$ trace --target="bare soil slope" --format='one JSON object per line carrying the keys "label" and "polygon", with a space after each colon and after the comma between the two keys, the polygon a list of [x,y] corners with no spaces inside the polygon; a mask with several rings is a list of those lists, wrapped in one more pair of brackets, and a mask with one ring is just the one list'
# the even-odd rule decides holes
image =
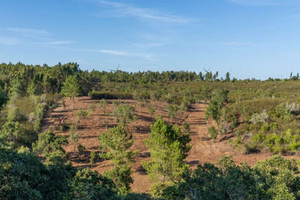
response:
{"label": "bare soil slope", "polygon": [[[76,97],[72,110],[72,101],[66,98],[66,107],[63,111],[61,104],[52,112],[48,112],[44,121],[43,131],[52,126],[56,134],[69,136],[69,131],[63,132],[56,130],[59,123],[63,121],[69,125],[74,124],[76,120],[76,112],[80,109],[87,110],[90,105],[94,103],[96,108],[92,115],[89,119],[84,119],[80,121],[80,127],[77,131],[80,137],[79,143],[86,147],[84,155],[79,156],[77,151],[74,152],[74,146],[70,144],[64,148],[69,152],[71,160],[74,166],[81,167],[89,167],[101,173],[111,168],[112,166],[109,161],[101,161],[99,158],[93,166],[89,165],[89,156],[91,151],[99,152],[98,148],[99,146],[98,136],[110,127],[116,125],[114,118],[105,116],[99,100],[92,100],[88,97]],[[179,113],[173,123],[181,126],[185,121],[191,125],[191,142],[192,148],[186,160],[187,163],[194,169],[198,164],[206,162],[216,163],[222,155],[232,155],[236,163],[246,162],[252,166],[257,162],[271,156],[271,154],[262,153],[256,154],[244,155],[235,151],[227,142],[226,136],[219,136],[216,141],[211,140],[207,131],[207,124],[205,120],[205,103],[198,103],[193,105],[187,112],[183,114]],[[132,147],[133,150],[138,150],[139,152],[135,159],[135,163],[132,165],[134,173],[133,174],[134,182],[132,186],[134,192],[148,192],[149,188],[151,184],[148,179],[146,174],[141,167],[141,162],[150,158],[150,152],[142,141],[150,135],[150,125],[155,121],[155,117],[152,117],[149,112],[149,106],[153,105],[157,108],[154,115],[163,117],[165,121],[169,121],[166,108],[167,104],[163,102],[151,102],[146,105],[140,106],[138,102],[134,100],[126,100],[121,101],[132,105],[135,109],[135,113],[139,119],[134,122],[129,124],[129,128],[133,135],[134,143]],[[107,112],[112,113],[113,107],[112,102],[115,100],[108,100]]]}

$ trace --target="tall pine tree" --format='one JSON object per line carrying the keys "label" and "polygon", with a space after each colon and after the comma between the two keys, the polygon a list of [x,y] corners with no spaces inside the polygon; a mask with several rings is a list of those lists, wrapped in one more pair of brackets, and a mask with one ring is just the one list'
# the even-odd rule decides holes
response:
{"label": "tall pine tree", "polygon": [[74,105],[74,98],[80,94],[80,88],[78,79],[76,75],[72,75],[74,76],[68,76],[64,83],[63,84],[61,92],[61,94],[72,99],[72,105]]}
{"label": "tall pine tree", "polygon": [[151,149],[151,160],[142,164],[146,170],[148,174],[150,180],[153,184],[151,188],[153,195],[159,195],[159,190],[170,184],[175,183],[179,181],[184,170],[189,167],[183,162],[191,148],[188,144],[191,140],[189,134],[183,134],[178,127],[175,128],[171,125],[165,124],[163,120],[159,118],[151,127],[151,133],[149,138],[145,142],[147,147]]}
{"label": "tall pine tree", "polygon": [[133,157],[136,153],[129,150],[133,143],[132,135],[126,131],[125,127],[118,126],[105,133],[100,134],[99,138],[100,142],[100,149],[107,153],[100,153],[99,156],[103,158],[110,159],[114,167],[112,170],[106,172],[105,175],[113,180],[117,187],[119,191],[118,193],[122,195],[126,195],[130,190],[130,184],[134,182],[131,176],[132,172],[131,167],[127,164],[133,162]]}

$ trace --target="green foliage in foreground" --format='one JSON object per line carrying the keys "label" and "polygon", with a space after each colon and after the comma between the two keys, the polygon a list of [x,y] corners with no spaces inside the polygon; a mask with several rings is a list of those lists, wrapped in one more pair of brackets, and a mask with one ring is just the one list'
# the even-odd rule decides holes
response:
{"label": "green foliage in foreground", "polygon": [[87,168],[77,172],[71,184],[71,195],[68,199],[79,200],[112,200],[119,199],[114,191],[115,187],[112,181],[99,175],[98,173]]}
{"label": "green foliage in foreground", "polygon": [[0,148],[0,199],[36,200],[80,200],[95,200],[118,199],[116,193],[114,192],[115,188],[113,183],[109,180],[101,176],[96,172],[86,169],[79,171],[68,165],[43,165],[37,157],[29,153],[17,153],[14,151]]}
{"label": "green foliage in foreground", "polygon": [[247,199],[251,200],[259,199],[270,200],[274,199],[283,200],[296,200],[300,198],[300,179],[296,174],[298,170],[296,161],[284,159],[279,156],[272,157],[264,161],[260,161],[254,168],[250,168],[247,164],[242,164],[238,167],[229,156],[222,158],[216,165],[210,164],[199,165],[194,171],[187,170],[182,175],[182,181],[175,183],[165,189],[160,187],[159,198],[151,198],[150,195],[130,193],[125,196],[118,196],[117,192],[118,190],[112,180],[108,179],[89,169],[78,170],[69,165],[44,165],[37,157],[26,150],[22,153],[18,153],[12,150],[0,148],[0,199],[37,200],[134,200],[198,200],[202,199],[213,200]]}
{"label": "green foliage in foreground", "polygon": [[201,200],[199,199],[212,200],[247,199],[251,200],[260,199],[269,200],[273,199],[280,200],[295,200],[300,198],[300,178],[296,174],[298,169],[295,161],[283,159],[282,157],[276,156],[270,158],[265,161],[261,161],[252,169],[246,163],[236,166],[231,158],[227,156],[222,158],[216,165],[210,164],[198,165],[197,169],[186,173],[183,177],[183,181],[180,183],[169,187],[164,190],[162,196],[168,200]]}

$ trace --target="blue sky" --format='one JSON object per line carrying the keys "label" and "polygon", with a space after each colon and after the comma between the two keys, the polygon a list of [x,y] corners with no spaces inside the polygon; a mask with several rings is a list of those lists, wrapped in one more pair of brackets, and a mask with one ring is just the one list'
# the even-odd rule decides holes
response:
{"label": "blue sky", "polygon": [[291,72],[300,72],[300,0],[111,0],[0,0],[0,62],[16,62],[20,61],[27,64],[47,64],[52,65],[62,62],[78,62],[82,70],[107,70],[116,69],[118,65],[122,71],[142,71],[149,70],[156,71],[173,70],[204,71],[203,68],[218,72],[223,76],[228,71],[234,76],[240,78],[249,78],[288,77]]}

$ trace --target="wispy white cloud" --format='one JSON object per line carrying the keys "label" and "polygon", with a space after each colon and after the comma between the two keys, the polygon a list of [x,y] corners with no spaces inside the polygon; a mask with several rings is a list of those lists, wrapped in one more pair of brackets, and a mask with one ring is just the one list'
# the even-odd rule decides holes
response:
{"label": "wispy white cloud", "polygon": [[148,19],[148,20],[164,22],[171,23],[187,23],[191,21],[192,21],[192,19],[181,16],[176,15],[172,15],[162,12],[157,11],[152,9],[148,9],[134,6],[127,4],[113,1],[101,0],[95,0],[99,3],[103,5],[109,6],[115,9],[116,12],[120,15],[138,18],[141,19]]}
{"label": "wispy white cloud", "polygon": [[75,43],[74,41],[68,40],[57,40],[52,33],[46,30],[42,29],[36,29],[17,27],[11,27],[7,28],[3,27],[1,29],[0,27],[1,33],[2,35],[6,36],[10,36],[12,35],[14,37],[4,37],[0,38],[0,44],[11,45],[19,44],[34,45],[48,45],[46,46],[55,45],[65,45]]}
{"label": "wispy white cloud", "polygon": [[20,43],[20,40],[16,38],[8,37],[0,37],[0,44],[5,45],[16,45]]}
{"label": "wispy white cloud", "polygon": [[229,0],[230,2],[235,3],[240,5],[249,6],[272,6],[289,5],[300,4],[299,0]]}
{"label": "wispy white cloud", "polygon": [[103,49],[105,50],[98,50],[100,53],[109,54],[117,56],[127,56],[130,54],[128,52],[113,50],[107,50]]}
{"label": "wispy white cloud", "polygon": [[71,44],[75,43],[75,41],[67,40],[62,40],[58,41],[56,41],[42,42],[37,44],[52,45],[60,45]]}
{"label": "wispy white cloud", "polygon": [[49,38],[52,34],[49,32],[43,29],[33,29],[29,28],[15,27],[11,27],[9,28],[1,28],[1,30],[3,30],[12,34],[19,35],[17,36],[23,37],[35,39],[42,40]]}
{"label": "wispy white cloud", "polygon": [[134,53],[125,51],[113,50],[105,49],[101,49],[103,50],[90,50],[92,51],[102,53],[104,54],[108,54],[116,56],[121,56],[134,57],[138,57],[146,59],[151,59],[152,57],[152,55],[144,53]]}
{"label": "wispy white cloud", "polygon": [[143,59],[147,60],[151,60],[153,59],[153,55],[146,53],[139,53],[127,51],[123,51],[110,49],[95,49],[77,48],[73,48],[62,46],[55,46],[53,45],[49,47],[53,48],[62,49],[66,50],[82,52],[87,52],[101,54],[105,54],[113,56],[124,57],[134,57]]}

